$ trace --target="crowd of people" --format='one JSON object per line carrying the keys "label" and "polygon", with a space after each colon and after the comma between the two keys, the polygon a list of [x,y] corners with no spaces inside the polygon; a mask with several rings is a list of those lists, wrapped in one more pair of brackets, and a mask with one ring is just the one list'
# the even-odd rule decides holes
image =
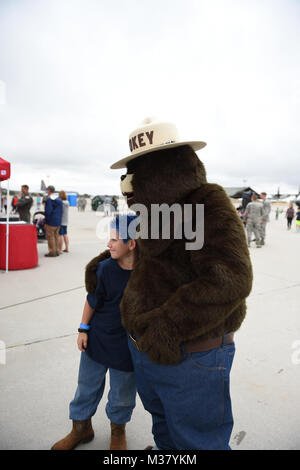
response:
{"label": "crowd of people", "polygon": [[69,203],[67,196],[64,190],[60,190],[58,198],[55,194],[55,188],[51,184],[47,189],[48,196],[45,202],[45,227],[48,244],[48,253],[45,254],[46,257],[56,257],[65,252],[69,252],[69,240],[67,232]]}
{"label": "crowd of people", "polygon": [[291,229],[293,220],[295,219],[296,229],[297,232],[300,232],[300,208],[298,205],[297,210],[295,210],[293,205],[294,204],[290,203],[288,208],[286,211],[287,226],[287,230],[289,230]]}
{"label": "crowd of people", "polygon": [[[48,244],[48,253],[45,254],[46,257],[54,257],[58,256],[64,252],[69,252],[69,239],[67,231],[68,225],[68,220],[69,202],[65,191],[60,190],[57,197],[54,186],[49,185],[47,189],[47,195],[42,201],[40,196],[37,197],[37,210],[41,209],[41,205],[44,205],[44,218],[43,223]],[[29,186],[25,184],[21,186],[21,195],[12,197],[12,208],[11,213],[18,213],[20,220],[31,224],[31,209],[33,205],[33,199],[29,192]],[[7,211],[7,198],[6,197],[1,201],[6,213]]]}
{"label": "crowd of people", "polygon": [[[21,193],[18,195],[14,195],[11,200],[11,213],[18,213],[20,217],[20,220],[24,220],[26,222],[30,223],[30,210],[32,206],[33,202],[33,198],[29,195],[29,189],[28,185],[21,185]],[[5,213],[7,213],[7,198],[5,195],[2,199],[2,203],[1,205],[4,209]]]}

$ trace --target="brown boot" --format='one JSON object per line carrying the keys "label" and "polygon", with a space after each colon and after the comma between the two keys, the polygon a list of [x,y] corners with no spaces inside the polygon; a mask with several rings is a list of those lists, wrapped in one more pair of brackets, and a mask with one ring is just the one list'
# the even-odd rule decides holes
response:
{"label": "brown boot", "polygon": [[71,432],[64,438],[56,443],[52,446],[51,450],[71,450],[75,448],[78,444],[83,443],[87,443],[91,441],[94,437],[94,433],[91,422],[91,419],[87,419],[89,420],[77,421],[73,420],[73,427]]}
{"label": "brown boot", "polygon": [[111,423],[111,439],[110,450],[125,450],[127,449],[126,440],[126,435],[125,428],[126,424],[116,424],[112,422]]}

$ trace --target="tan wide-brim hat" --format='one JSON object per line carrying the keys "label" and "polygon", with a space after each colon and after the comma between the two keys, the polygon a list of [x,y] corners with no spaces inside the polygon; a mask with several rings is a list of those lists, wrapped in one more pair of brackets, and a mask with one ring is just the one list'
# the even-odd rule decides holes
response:
{"label": "tan wide-brim hat", "polygon": [[189,145],[195,151],[202,149],[207,143],[200,141],[180,141],[178,132],[176,126],[172,123],[159,121],[154,118],[146,118],[137,129],[132,132],[129,137],[129,145],[131,153],[130,155],[122,159],[111,165],[110,169],[116,169],[125,168],[128,162],[142,155],[156,151],[166,149],[177,147],[185,145]]}

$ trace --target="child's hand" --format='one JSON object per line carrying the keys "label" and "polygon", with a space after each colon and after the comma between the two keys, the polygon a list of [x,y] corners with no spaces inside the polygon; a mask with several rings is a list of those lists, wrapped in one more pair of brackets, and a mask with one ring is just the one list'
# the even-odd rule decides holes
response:
{"label": "child's hand", "polygon": [[82,333],[82,332],[78,334],[77,342],[78,348],[81,352],[85,352],[85,351],[87,348],[88,339],[88,335],[86,333]]}

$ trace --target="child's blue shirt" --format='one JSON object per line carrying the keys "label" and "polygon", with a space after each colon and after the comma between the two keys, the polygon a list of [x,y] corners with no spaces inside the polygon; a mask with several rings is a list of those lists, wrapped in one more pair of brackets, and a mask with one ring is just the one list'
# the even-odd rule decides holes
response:
{"label": "child's blue shirt", "polygon": [[123,270],[116,261],[112,257],[100,262],[97,269],[97,287],[95,293],[87,295],[87,300],[90,306],[95,309],[90,325],[88,345],[86,352],[92,359],[110,368],[126,371],[133,371],[133,366],[128,346],[127,334],[121,323],[120,303],[132,270]]}

